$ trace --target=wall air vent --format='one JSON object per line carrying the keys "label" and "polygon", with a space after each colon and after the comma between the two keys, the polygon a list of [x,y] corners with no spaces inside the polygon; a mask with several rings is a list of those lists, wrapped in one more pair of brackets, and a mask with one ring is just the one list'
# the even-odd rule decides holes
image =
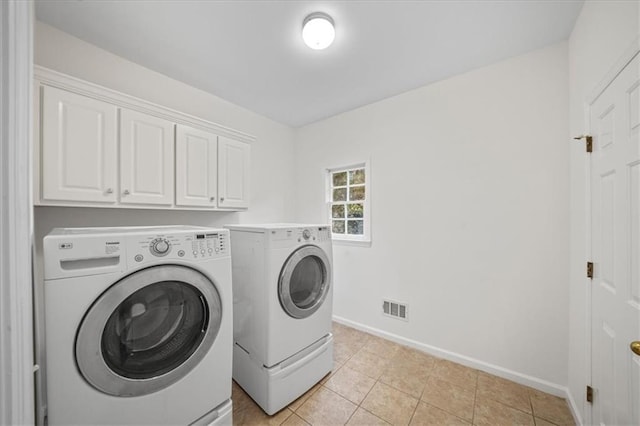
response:
{"label": "wall air vent", "polygon": [[408,305],[406,304],[393,301],[389,300],[383,300],[383,304],[382,306],[384,315],[406,321],[408,321]]}

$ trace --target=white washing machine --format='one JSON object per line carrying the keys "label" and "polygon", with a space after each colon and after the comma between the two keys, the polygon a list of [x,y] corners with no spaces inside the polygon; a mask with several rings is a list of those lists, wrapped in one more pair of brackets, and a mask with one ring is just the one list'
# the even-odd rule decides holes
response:
{"label": "white washing machine", "polygon": [[275,413],[300,396],[331,371],[333,364],[333,337],[331,333],[332,309],[332,245],[330,228],[325,225],[272,224],[268,225],[240,225],[226,226],[231,230],[234,303],[234,350],[233,379],[269,414]]}
{"label": "white washing machine", "polygon": [[232,424],[231,383],[232,361],[232,295],[229,235],[227,230],[190,227],[131,227],[127,228],[98,228],[56,229],[44,238],[44,272],[48,413],[48,424],[122,425],[142,424],[165,425]]}

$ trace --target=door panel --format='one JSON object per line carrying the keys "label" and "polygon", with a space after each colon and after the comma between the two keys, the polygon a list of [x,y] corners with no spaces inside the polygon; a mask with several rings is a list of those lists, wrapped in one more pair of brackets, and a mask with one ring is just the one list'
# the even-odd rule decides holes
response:
{"label": "door panel", "polygon": [[44,200],[88,201],[114,203],[117,198],[117,108],[110,104],[44,85],[43,90],[42,117],[42,196]]}
{"label": "door panel", "polygon": [[174,124],[166,120],[133,111],[121,109],[121,187],[120,202],[125,203],[171,205],[173,201],[174,151]]}
{"label": "door panel", "polygon": [[219,137],[219,206],[231,208],[247,208],[249,204],[250,145],[223,137]]}
{"label": "door panel", "polygon": [[605,425],[640,424],[639,404],[640,370],[640,356],[633,353],[630,348],[630,342],[640,339],[640,279],[638,269],[640,250],[640,187],[638,134],[640,103],[638,88],[640,84],[640,60],[637,55],[596,100],[590,107],[590,117],[594,138],[594,148],[591,157],[591,175],[592,255],[595,265],[592,287],[592,385],[595,390],[592,415],[593,423]]}
{"label": "door panel", "polygon": [[176,204],[183,206],[193,206],[216,207],[217,203],[217,144],[218,137],[214,134],[181,125],[177,125],[176,154]]}

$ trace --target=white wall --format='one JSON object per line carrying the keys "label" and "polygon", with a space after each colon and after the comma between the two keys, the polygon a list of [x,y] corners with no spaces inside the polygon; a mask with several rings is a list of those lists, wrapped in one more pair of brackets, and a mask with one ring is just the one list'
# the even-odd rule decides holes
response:
{"label": "white wall", "polygon": [[[638,38],[640,10],[638,1],[610,1],[604,2],[586,1],[573,30],[569,42],[570,112],[570,129],[572,137],[589,131],[585,117],[585,100],[592,92],[633,41]],[[570,144],[570,197],[571,221],[570,244],[570,299],[569,314],[570,322],[569,345],[569,389],[580,415],[585,422],[589,421],[588,405],[585,401],[585,386],[589,384],[590,374],[588,347],[588,305],[589,283],[585,276],[585,264],[589,255],[586,238],[587,232],[585,197],[586,170],[587,160],[583,144]]]}
{"label": "white wall", "polygon": [[76,77],[235,129],[255,136],[258,140],[251,146],[251,182],[250,207],[247,212],[235,213],[80,208],[36,207],[34,218],[37,255],[36,268],[36,296],[41,297],[41,255],[42,238],[54,227],[152,225],[186,224],[190,225],[219,226],[230,223],[247,222],[291,221],[293,217],[293,181],[294,131],[289,128],[207,93],[140,66],[87,43],[40,22],[35,23],[35,63]]}
{"label": "white wall", "polygon": [[[508,370],[501,373],[531,384],[546,385],[560,394],[567,381],[568,231],[569,227],[567,45],[562,43],[433,84],[299,129],[296,139],[298,221],[325,221],[323,169],[371,158],[372,247],[362,247],[334,244],[335,278],[334,314],[338,317],[429,346],[471,358],[471,364],[488,368],[488,364]],[[381,304],[383,297],[409,303],[409,323],[381,316]]]}
{"label": "white wall", "polygon": [[36,238],[41,239],[52,226],[76,226],[158,224],[186,224],[218,226],[227,223],[259,221],[263,222],[291,220],[293,201],[293,130],[287,126],[282,125],[210,94],[133,63],[38,21],[35,28],[35,63],[112,89],[220,124],[255,136],[257,140],[252,146],[252,158],[250,208],[247,212],[237,213],[172,212],[40,207],[36,209]]}

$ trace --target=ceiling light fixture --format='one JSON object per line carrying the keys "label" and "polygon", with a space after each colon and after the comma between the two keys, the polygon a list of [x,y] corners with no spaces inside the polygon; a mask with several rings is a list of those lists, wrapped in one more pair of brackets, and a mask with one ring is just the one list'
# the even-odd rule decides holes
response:
{"label": "ceiling light fixture", "polygon": [[333,19],[327,14],[320,12],[315,12],[306,17],[303,22],[302,36],[306,45],[315,50],[321,50],[326,48],[331,45],[335,37],[335,32]]}

